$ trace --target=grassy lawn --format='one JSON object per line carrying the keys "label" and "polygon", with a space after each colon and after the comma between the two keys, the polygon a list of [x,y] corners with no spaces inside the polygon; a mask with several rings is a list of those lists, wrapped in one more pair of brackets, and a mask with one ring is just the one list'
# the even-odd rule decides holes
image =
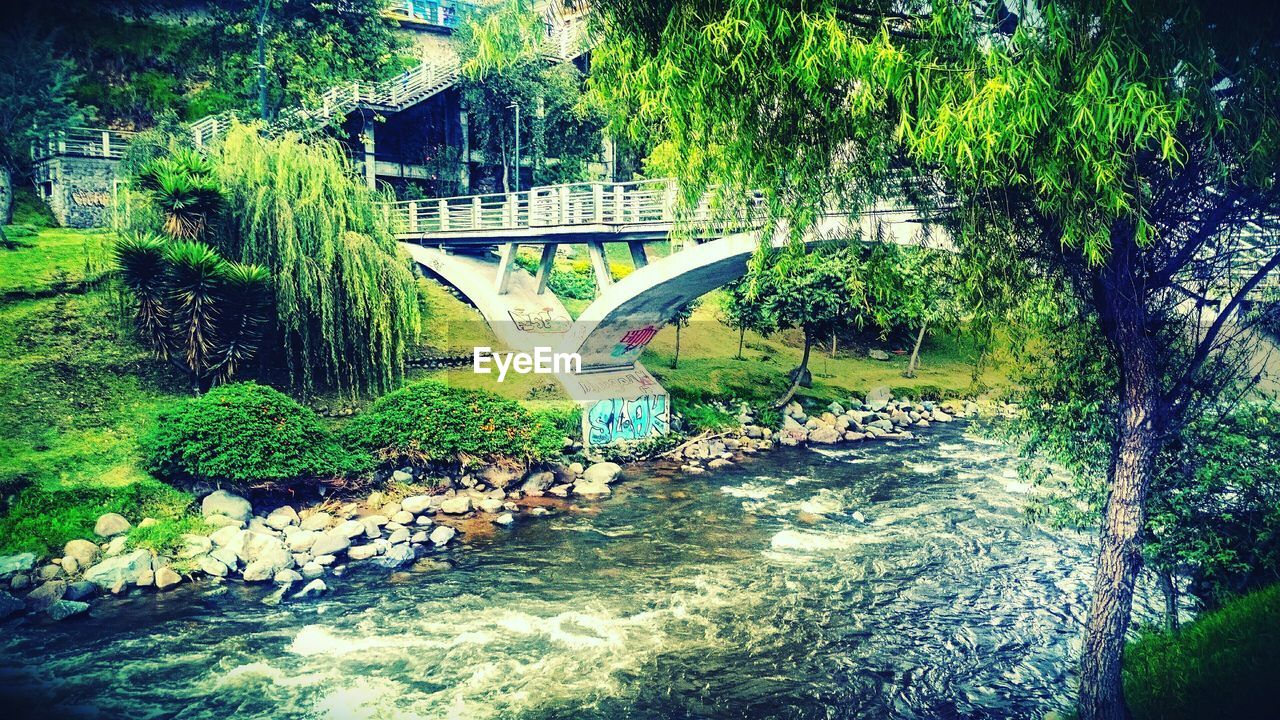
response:
{"label": "grassy lawn", "polygon": [[14,233],[12,226],[8,229],[12,238],[22,245],[12,250],[0,250],[0,298],[27,295],[47,294],[55,290],[99,279],[111,265],[111,250],[115,235],[105,231],[88,231],[58,228],[43,228],[34,236],[21,236],[21,231]]}

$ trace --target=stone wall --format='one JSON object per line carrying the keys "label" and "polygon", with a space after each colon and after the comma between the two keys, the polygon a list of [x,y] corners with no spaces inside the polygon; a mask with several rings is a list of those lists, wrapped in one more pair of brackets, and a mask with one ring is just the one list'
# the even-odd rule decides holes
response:
{"label": "stone wall", "polygon": [[66,227],[81,228],[108,226],[111,221],[113,201],[115,197],[116,168],[118,161],[110,159],[69,156],[48,158],[37,167],[37,181],[44,199],[61,225]]}

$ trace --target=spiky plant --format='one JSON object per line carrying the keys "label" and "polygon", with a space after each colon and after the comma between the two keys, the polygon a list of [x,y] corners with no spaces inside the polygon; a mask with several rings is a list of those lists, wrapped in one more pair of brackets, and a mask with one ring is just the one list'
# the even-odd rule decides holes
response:
{"label": "spiky plant", "polygon": [[207,375],[215,354],[219,313],[218,300],[228,264],[213,249],[199,242],[185,241],[169,243],[164,257],[168,264],[168,296],[172,317],[173,335],[177,351],[182,354],[189,370],[199,379]]}
{"label": "spiky plant", "polygon": [[168,292],[168,264],[165,258],[166,240],[153,234],[127,234],[117,241],[114,250],[121,281],[131,290],[136,302],[135,321],[141,339],[162,358],[167,358],[169,349],[169,327],[170,313],[167,306]]}
{"label": "spiky plant", "polygon": [[201,236],[208,227],[211,219],[222,206],[223,196],[211,162],[196,151],[181,149],[169,156],[152,160],[142,167],[137,180],[139,188],[145,192],[157,206],[165,218],[164,231],[176,239],[195,239]]}
{"label": "spiky plant", "polygon": [[227,262],[223,269],[218,299],[220,313],[213,369],[219,382],[227,382],[243,363],[252,358],[258,351],[269,316],[270,304],[270,272],[259,265]]}

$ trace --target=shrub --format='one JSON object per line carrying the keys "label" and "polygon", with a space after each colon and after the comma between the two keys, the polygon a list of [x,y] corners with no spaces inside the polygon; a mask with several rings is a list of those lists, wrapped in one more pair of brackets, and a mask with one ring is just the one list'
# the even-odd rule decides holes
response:
{"label": "shrub", "polygon": [[1184,718],[1261,718],[1274,710],[1274,690],[1280,678],[1280,585],[1274,585],[1224,604],[1219,610],[1204,614],[1177,634],[1153,631],[1144,632],[1125,652],[1125,695],[1135,718],[1172,720]]}
{"label": "shrub", "polygon": [[392,462],[463,462],[514,459],[524,461],[549,459],[561,450],[564,435],[557,426],[560,421],[545,414],[532,413],[518,403],[483,391],[452,388],[434,380],[411,385],[382,397],[348,424],[344,432],[347,446],[373,454],[382,460]]}
{"label": "shrub", "polygon": [[142,439],[148,470],[162,478],[180,482],[204,480],[230,484],[240,489],[269,488],[295,480],[337,476],[364,470],[368,461],[346,452],[321,424],[317,414],[278,391],[252,382],[220,386],[202,397],[178,403],[161,412],[152,431]]}
{"label": "shrub", "polygon": [[735,427],[739,424],[735,416],[713,405],[698,404],[684,407],[681,411],[688,425],[687,430],[692,433],[707,431],[720,431]]}

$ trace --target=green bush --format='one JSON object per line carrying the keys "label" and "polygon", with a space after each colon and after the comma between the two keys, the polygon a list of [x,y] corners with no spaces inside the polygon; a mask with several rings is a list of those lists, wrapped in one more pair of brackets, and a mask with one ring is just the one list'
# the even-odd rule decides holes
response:
{"label": "green bush", "polygon": [[345,451],[325,428],[315,413],[277,390],[250,382],[223,385],[198,398],[177,403],[159,413],[154,428],[141,440],[148,470],[159,477],[173,481],[209,480],[230,484],[240,489],[268,488],[295,480],[337,476],[367,469],[368,459]]}
{"label": "green bush", "polygon": [[739,426],[735,416],[712,405],[698,404],[683,407],[680,411],[687,423],[687,432],[694,433],[708,431],[719,431]]}
{"label": "green bush", "polygon": [[561,451],[564,434],[557,426],[561,421],[544,414],[532,413],[518,403],[484,391],[452,388],[434,380],[411,385],[382,397],[349,423],[344,431],[347,446],[373,454],[382,460],[392,462],[463,462],[514,459],[524,461],[549,459]]}
{"label": "green bush", "polygon": [[79,538],[94,539],[93,530],[98,516],[110,512],[119,513],[136,525],[143,517],[152,517],[164,523],[184,519],[193,500],[190,494],[153,480],[117,486],[83,484],[63,486],[30,486],[20,492],[0,522],[0,554],[30,551],[40,555],[58,552],[67,541]]}
{"label": "green bush", "polygon": [[1177,634],[1148,630],[1128,646],[1125,655],[1125,694],[1136,720],[1168,720],[1210,718],[1252,718],[1273,717],[1275,689],[1280,685],[1280,585],[1274,585],[1226,603],[1223,607],[1200,617]]}
{"label": "green bush", "polygon": [[556,407],[535,411],[535,416],[542,418],[545,422],[556,428],[563,436],[573,438],[580,438],[582,430],[582,408],[577,406],[570,407]]}

